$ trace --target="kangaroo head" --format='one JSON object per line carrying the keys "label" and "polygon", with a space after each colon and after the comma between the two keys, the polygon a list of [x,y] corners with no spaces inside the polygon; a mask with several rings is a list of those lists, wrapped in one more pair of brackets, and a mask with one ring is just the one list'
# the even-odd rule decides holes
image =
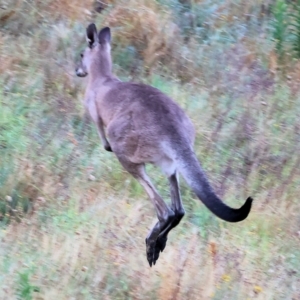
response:
{"label": "kangaroo head", "polygon": [[97,33],[96,25],[92,23],[87,27],[86,32],[86,38],[88,46],[81,54],[81,60],[76,69],[76,75],[80,77],[84,77],[89,74],[99,76],[106,76],[111,74],[111,67],[110,46],[111,36],[110,32],[110,28],[106,27],[102,29]]}

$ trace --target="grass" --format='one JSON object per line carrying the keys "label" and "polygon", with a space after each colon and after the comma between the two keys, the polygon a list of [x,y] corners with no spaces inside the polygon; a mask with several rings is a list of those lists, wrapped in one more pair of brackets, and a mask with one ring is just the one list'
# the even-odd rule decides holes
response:
{"label": "grass", "polygon": [[[261,2],[227,1],[193,1],[192,5],[171,1],[108,1],[102,14],[94,13],[92,5],[64,0],[51,2],[30,1],[7,4],[0,17],[2,27],[0,38],[1,49],[0,140],[0,299],[242,299],[299,299],[300,252],[298,187],[300,183],[299,134],[300,99],[298,61],[293,62],[294,66],[286,64],[283,74],[274,69],[273,55],[276,51],[272,33],[268,29],[272,23],[271,15],[260,16]],[[149,268],[145,255],[144,239],[155,218],[154,210],[143,189],[120,166],[114,155],[103,150],[94,127],[85,117],[82,103],[85,81],[74,76],[74,66],[84,43],[84,28],[92,20],[99,24],[112,26],[115,72],[123,79],[141,81],[157,87],[175,99],[186,111],[195,125],[197,136],[195,150],[218,194],[229,204],[238,207],[250,194],[255,200],[253,210],[246,221],[236,224],[225,223],[215,218],[194,196],[185,184],[181,183],[186,215],[179,227],[171,232],[167,246],[155,267]],[[168,182],[158,170],[150,166],[147,170],[161,195],[169,202]]]}

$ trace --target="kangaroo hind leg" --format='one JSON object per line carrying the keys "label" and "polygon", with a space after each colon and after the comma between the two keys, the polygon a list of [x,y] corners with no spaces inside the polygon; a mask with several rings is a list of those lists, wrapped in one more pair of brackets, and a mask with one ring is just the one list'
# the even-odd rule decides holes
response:
{"label": "kangaroo hind leg", "polygon": [[158,193],[146,173],[144,164],[136,164],[129,161],[121,157],[118,157],[119,161],[128,172],[134,177],[138,180],[145,190],[154,206],[156,210],[158,221],[155,225],[150,231],[146,239],[146,249],[147,259],[150,265],[155,264],[159,256],[160,248],[157,244],[157,240],[160,234],[161,233],[168,228],[169,228],[172,223],[175,216],[174,212],[170,209]]}
{"label": "kangaroo hind leg", "polygon": [[178,173],[179,172],[175,171],[176,172],[168,177],[170,187],[171,201],[171,208],[174,213],[175,214],[173,219],[163,231],[161,231],[158,237],[156,244],[156,253],[158,250],[158,253],[163,251],[166,245],[168,233],[175,227],[178,225],[185,214],[185,211],[182,202],[181,198],[180,193],[178,178]]}

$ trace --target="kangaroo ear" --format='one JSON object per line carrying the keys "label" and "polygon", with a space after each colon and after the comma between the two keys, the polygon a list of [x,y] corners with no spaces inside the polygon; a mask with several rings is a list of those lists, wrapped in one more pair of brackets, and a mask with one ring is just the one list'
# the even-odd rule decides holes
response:
{"label": "kangaroo ear", "polygon": [[101,44],[106,44],[106,43],[110,44],[111,40],[111,36],[110,29],[109,27],[104,27],[106,28],[101,29],[98,36],[99,38],[100,45]]}
{"label": "kangaroo ear", "polygon": [[92,48],[94,44],[96,44],[98,42],[97,29],[94,23],[92,23],[87,27],[86,32],[86,39],[90,48]]}

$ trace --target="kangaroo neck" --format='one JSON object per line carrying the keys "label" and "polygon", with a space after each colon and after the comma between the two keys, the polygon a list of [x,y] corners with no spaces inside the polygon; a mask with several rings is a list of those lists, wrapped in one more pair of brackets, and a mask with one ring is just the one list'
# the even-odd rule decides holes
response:
{"label": "kangaroo neck", "polygon": [[104,82],[108,79],[114,77],[112,73],[112,63],[110,55],[108,52],[103,52],[105,53],[100,53],[99,55],[94,61],[91,67],[90,71],[90,75],[91,81],[100,81]]}
{"label": "kangaroo neck", "polygon": [[92,84],[96,82],[99,84],[100,83],[104,83],[110,80],[110,79],[114,77],[112,73],[113,72],[109,72],[106,70],[107,71],[103,71],[100,69],[96,69],[98,70],[93,70],[89,75],[90,81],[89,79],[90,84]]}

